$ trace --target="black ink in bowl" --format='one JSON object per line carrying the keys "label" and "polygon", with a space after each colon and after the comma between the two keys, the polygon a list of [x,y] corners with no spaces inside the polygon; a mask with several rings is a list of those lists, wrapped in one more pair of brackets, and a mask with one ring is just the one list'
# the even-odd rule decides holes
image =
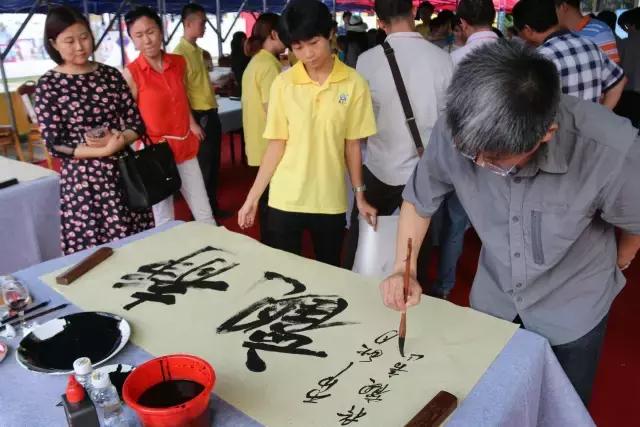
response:
{"label": "black ink in bowl", "polygon": [[87,356],[95,364],[105,360],[118,350],[123,340],[123,330],[129,330],[128,325],[122,325],[125,321],[118,317],[109,313],[93,312],[83,312],[69,315],[53,320],[39,326],[22,340],[18,349],[19,360],[30,369],[45,372],[67,372],[73,370],[73,361],[80,357]]}
{"label": "black ink in bowl", "polygon": [[167,408],[185,403],[193,399],[201,393],[205,387],[201,384],[197,382],[189,380],[168,380],[156,384],[143,392],[137,401],[138,404],[150,408]]}

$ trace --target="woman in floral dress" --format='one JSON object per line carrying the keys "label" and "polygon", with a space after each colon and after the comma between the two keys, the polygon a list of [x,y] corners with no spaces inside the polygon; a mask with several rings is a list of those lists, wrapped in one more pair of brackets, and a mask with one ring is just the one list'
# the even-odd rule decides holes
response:
{"label": "woman in floral dress", "polygon": [[[45,25],[45,47],[51,58],[59,65],[43,75],[37,84],[35,108],[44,141],[52,155],[61,159],[61,220],[63,253],[68,254],[125,237],[153,227],[152,212],[133,212],[128,208],[122,189],[117,163],[118,153],[137,139],[144,129],[139,113],[124,79],[116,69],[88,60],[94,49],[94,39],[85,17],[72,8],[62,6],[50,9]],[[103,135],[94,130],[105,127]]]}

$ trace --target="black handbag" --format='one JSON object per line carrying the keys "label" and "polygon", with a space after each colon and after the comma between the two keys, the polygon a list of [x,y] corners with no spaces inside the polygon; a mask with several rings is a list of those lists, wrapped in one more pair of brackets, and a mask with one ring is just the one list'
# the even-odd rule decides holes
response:
{"label": "black handbag", "polygon": [[144,146],[141,150],[135,151],[128,146],[122,156],[117,160],[123,187],[129,208],[134,211],[143,211],[147,210],[157,203],[176,193],[181,188],[182,184],[173,154],[166,140],[153,144],[147,134],[140,138]]}

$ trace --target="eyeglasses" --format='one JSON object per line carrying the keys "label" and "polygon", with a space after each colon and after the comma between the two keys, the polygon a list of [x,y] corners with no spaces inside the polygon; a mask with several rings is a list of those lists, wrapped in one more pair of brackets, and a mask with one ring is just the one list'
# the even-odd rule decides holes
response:
{"label": "eyeglasses", "polygon": [[517,164],[512,166],[507,169],[486,161],[484,160],[478,161],[478,155],[472,155],[464,152],[456,147],[459,153],[464,157],[470,160],[480,167],[484,168],[495,174],[499,176],[504,177],[508,176],[516,172],[517,168]]}

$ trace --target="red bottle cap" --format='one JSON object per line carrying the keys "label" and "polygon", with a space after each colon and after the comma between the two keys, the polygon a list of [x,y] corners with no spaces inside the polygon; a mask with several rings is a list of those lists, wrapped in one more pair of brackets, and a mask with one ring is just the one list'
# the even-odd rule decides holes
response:
{"label": "red bottle cap", "polygon": [[73,403],[79,403],[84,399],[85,395],[85,391],[83,387],[78,382],[73,375],[70,375],[68,381],[67,387],[65,393],[68,402]]}

